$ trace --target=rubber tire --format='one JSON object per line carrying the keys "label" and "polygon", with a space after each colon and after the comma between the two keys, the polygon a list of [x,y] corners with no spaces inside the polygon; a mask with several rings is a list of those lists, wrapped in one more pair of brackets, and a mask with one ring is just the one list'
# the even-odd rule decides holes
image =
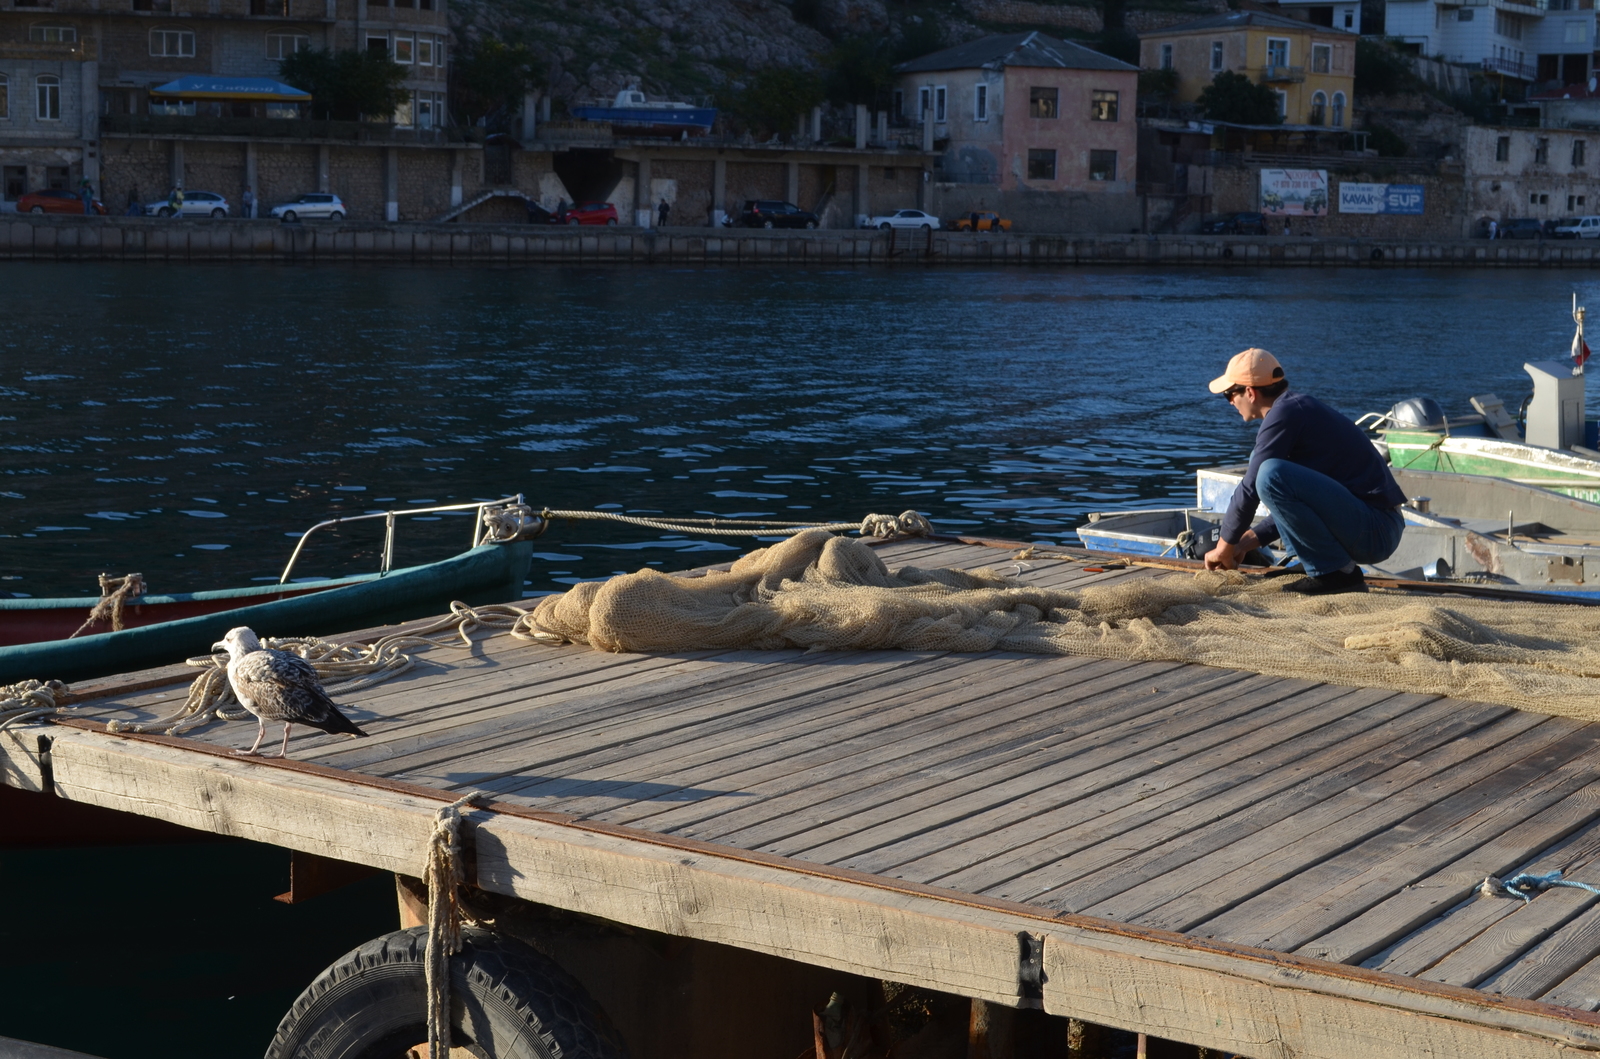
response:
{"label": "rubber tire", "polygon": [[766,229],[772,229],[774,226],[774,222],[768,220],[763,223],[763,227]]}
{"label": "rubber tire", "polygon": [[567,223],[570,226],[577,226],[581,224],[581,220],[574,218],[568,220]]}
{"label": "rubber tire", "polygon": [[227,214],[225,210],[218,208],[212,210],[210,216],[214,219],[219,219],[226,218]]}
{"label": "rubber tire", "polygon": [[34,206],[28,211],[32,214],[44,214],[45,212],[44,208],[40,206]]}
{"label": "rubber tire", "polygon": [[920,226],[922,231],[931,231],[931,225],[925,223]]}
{"label": "rubber tire", "polygon": [[889,222],[885,222],[879,225],[879,229],[886,231],[891,230],[892,226]]}
{"label": "rubber tire", "polygon": [[812,230],[816,229],[817,225],[816,221],[807,221],[804,226],[806,230]]}
{"label": "rubber tire", "polygon": [[340,222],[344,220],[344,214],[339,211],[334,211],[329,214],[329,220],[335,222]]}
{"label": "rubber tire", "polygon": [[[525,944],[497,933],[469,927],[462,930],[463,951],[451,959],[452,1037],[455,1045],[468,1045],[475,1054],[500,1059],[626,1059],[626,1054],[607,1018],[576,980],[551,960]],[[426,1041],[424,961],[427,929],[418,926],[368,941],[329,966],[304,991],[284,1017],[266,1053],[266,1059],[396,1059],[407,1048]]]}
{"label": "rubber tire", "polygon": [[162,207],[157,211],[157,216],[163,218],[169,218],[173,215],[173,211],[167,207]]}
{"label": "rubber tire", "polygon": [[282,216],[282,221],[288,223],[294,223],[297,219],[296,211],[288,210]]}
{"label": "rubber tire", "polygon": [[619,222],[616,218],[611,218],[606,221],[606,226],[617,226]]}

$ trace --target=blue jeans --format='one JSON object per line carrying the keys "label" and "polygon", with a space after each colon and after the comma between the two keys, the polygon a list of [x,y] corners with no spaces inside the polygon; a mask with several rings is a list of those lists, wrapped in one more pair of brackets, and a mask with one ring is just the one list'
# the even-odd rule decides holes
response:
{"label": "blue jeans", "polygon": [[1319,575],[1336,572],[1350,563],[1375,563],[1387,558],[1397,549],[1405,524],[1398,509],[1372,507],[1330,477],[1287,460],[1269,459],[1259,465],[1256,484],[1258,493],[1270,510],[1283,540],[1298,557],[1308,574]]}

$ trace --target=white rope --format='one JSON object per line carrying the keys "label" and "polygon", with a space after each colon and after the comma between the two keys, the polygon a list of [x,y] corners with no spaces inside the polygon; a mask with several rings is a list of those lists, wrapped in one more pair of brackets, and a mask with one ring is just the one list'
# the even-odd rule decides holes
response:
{"label": "white rope", "polygon": [[544,519],[600,520],[613,521],[671,532],[715,536],[790,536],[811,529],[822,529],[831,532],[858,532],[865,536],[926,535],[932,532],[931,523],[917,511],[907,511],[898,516],[871,514],[859,522],[797,522],[754,519],[689,519],[671,518],[653,519],[610,512],[553,510],[547,508],[540,513]]}
{"label": "white rope", "polygon": [[0,686],[0,731],[10,726],[54,714],[58,710],[57,699],[67,692],[67,686],[58,680],[42,681],[29,679],[9,686]]}
{"label": "white rope", "polygon": [[484,792],[473,791],[438,811],[429,841],[424,873],[428,891],[428,928],[425,962],[429,1056],[448,1056],[451,1049],[449,982],[449,957],[460,951],[461,912],[460,888],[464,880],[459,832],[463,810],[473,801],[486,796]]}

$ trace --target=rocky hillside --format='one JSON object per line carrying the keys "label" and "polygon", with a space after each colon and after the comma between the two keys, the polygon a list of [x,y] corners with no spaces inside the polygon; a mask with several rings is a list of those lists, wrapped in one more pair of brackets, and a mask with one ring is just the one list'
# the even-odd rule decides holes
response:
{"label": "rocky hillside", "polygon": [[[772,66],[824,71],[837,45],[856,37],[894,43],[908,38],[958,43],[992,33],[1034,28],[1094,45],[1102,30],[1100,5],[1090,0],[1068,3],[1039,0],[760,0],[451,0],[451,19],[460,45],[492,38],[527,45],[544,65],[541,75],[559,113],[565,103],[611,98],[624,85],[637,82],[648,94],[699,101],[740,86],[751,73]],[[1132,31],[1183,21],[1228,8],[1227,0],[1135,0],[1127,4],[1126,25]]]}

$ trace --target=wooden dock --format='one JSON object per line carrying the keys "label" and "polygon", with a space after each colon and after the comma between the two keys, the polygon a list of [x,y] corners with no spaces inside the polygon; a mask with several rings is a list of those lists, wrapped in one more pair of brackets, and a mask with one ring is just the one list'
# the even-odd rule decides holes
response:
{"label": "wooden dock", "polygon": [[[230,757],[255,737],[253,723],[220,724],[183,738],[106,734],[103,720],[166,716],[183,700],[190,671],[177,667],[86,684],[75,720],[0,732],[0,778],[5,784],[399,873],[417,874],[435,810],[469,790],[488,792],[490,808],[472,813],[476,882],[484,889],[630,925],[1258,1057],[1523,1057],[1600,1051],[1600,895],[1556,888],[1526,900],[1475,895],[1484,877],[1555,869],[1600,887],[1600,726],[1476,703],[1192,666],[992,653],[709,651],[662,656],[621,655],[493,637],[467,650],[431,650],[409,675],[344,699],[371,739],[349,740],[299,730],[288,763]],[[1044,586],[1150,575],[1047,558],[1013,566],[1010,551],[980,544],[908,540],[881,546],[889,565],[996,567]]]}

